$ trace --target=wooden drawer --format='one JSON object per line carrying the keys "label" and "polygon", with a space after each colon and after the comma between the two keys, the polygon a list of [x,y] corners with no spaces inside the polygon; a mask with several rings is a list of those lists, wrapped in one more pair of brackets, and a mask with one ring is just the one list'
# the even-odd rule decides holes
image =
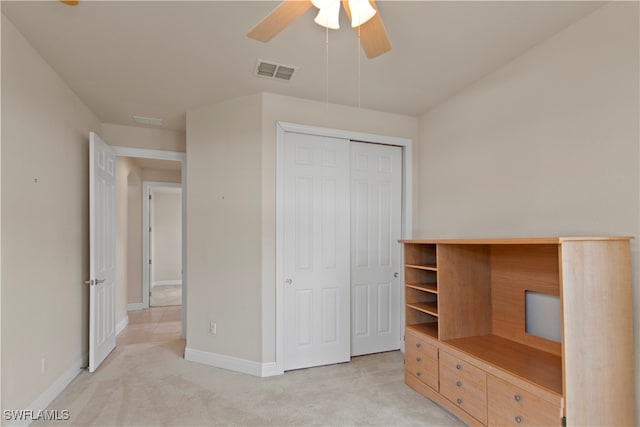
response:
{"label": "wooden drawer", "polygon": [[421,381],[437,391],[438,389],[438,348],[417,336],[412,334],[405,334],[405,368],[407,372],[416,377]]}
{"label": "wooden drawer", "polygon": [[488,375],[482,370],[444,351],[440,351],[439,356],[440,393],[449,400],[485,425],[487,421],[486,377]]}
{"label": "wooden drawer", "polygon": [[562,409],[554,404],[499,378],[488,374],[488,420],[490,425],[511,426],[561,426]]}
{"label": "wooden drawer", "polygon": [[416,335],[412,333],[407,332],[405,335],[405,354],[411,354],[424,356],[425,358],[438,359],[438,348],[434,345],[430,343],[427,338],[423,338]]}

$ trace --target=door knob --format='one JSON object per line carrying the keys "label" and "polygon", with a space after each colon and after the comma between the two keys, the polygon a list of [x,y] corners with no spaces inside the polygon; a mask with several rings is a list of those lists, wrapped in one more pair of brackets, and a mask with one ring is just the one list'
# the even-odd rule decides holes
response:
{"label": "door knob", "polygon": [[96,279],[95,282],[96,285],[104,283],[107,280],[105,279]]}
{"label": "door knob", "polygon": [[291,285],[292,284],[292,280],[291,278],[287,278],[286,280],[285,278],[285,282],[287,285]]}
{"label": "door knob", "polygon": [[399,273],[397,272],[394,273],[394,278],[397,278],[399,275]]}

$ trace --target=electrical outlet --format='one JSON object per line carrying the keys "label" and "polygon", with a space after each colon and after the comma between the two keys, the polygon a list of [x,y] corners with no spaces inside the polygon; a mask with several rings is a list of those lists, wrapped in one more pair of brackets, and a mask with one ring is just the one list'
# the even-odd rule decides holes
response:
{"label": "electrical outlet", "polygon": [[217,334],[217,326],[216,322],[212,321],[211,321],[209,326],[210,334],[215,335]]}

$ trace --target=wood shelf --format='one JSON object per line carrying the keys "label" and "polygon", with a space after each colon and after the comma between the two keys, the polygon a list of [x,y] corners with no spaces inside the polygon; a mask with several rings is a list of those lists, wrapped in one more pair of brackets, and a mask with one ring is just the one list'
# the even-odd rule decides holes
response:
{"label": "wood shelf", "polygon": [[437,271],[437,266],[435,265],[420,265],[410,264],[406,264],[405,267],[410,268],[422,270],[433,271]]}
{"label": "wood shelf", "polygon": [[413,309],[429,314],[436,317],[438,316],[438,309],[437,302],[433,301],[434,302],[425,302],[411,303],[407,303],[406,306]]}
{"label": "wood shelf", "polygon": [[438,292],[436,283],[408,283],[407,282],[406,287],[414,289],[421,291],[428,292],[435,294],[439,293]]}
{"label": "wood shelf", "polygon": [[432,323],[425,323],[410,325],[406,325],[407,329],[429,336],[435,339],[439,338],[438,337],[438,322]]}

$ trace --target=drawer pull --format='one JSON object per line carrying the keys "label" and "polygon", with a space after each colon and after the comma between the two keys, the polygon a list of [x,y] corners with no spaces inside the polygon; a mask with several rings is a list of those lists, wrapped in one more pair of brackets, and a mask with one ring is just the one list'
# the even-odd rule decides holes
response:
{"label": "drawer pull", "polygon": [[463,367],[459,364],[456,364],[456,369],[459,370]]}
{"label": "drawer pull", "polygon": [[520,416],[516,416],[515,418],[515,422],[518,424],[522,422],[522,420]]}
{"label": "drawer pull", "polygon": [[462,386],[462,382],[461,381],[457,381],[456,384],[457,387],[461,387]]}
{"label": "drawer pull", "polygon": [[421,347],[421,343],[416,343],[416,347],[419,348]]}
{"label": "drawer pull", "polygon": [[456,399],[457,404],[460,404],[458,405],[462,404],[462,399],[458,398],[459,399]]}
{"label": "drawer pull", "polygon": [[416,356],[416,361],[419,362],[421,361],[421,357],[419,355],[417,358]]}
{"label": "drawer pull", "polygon": [[519,394],[518,396],[517,393],[514,397],[515,401],[518,402],[522,399],[521,398]]}
{"label": "drawer pull", "polygon": [[420,377],[421,375],[421,374],[418,370],[416,373],[416,376]]}

